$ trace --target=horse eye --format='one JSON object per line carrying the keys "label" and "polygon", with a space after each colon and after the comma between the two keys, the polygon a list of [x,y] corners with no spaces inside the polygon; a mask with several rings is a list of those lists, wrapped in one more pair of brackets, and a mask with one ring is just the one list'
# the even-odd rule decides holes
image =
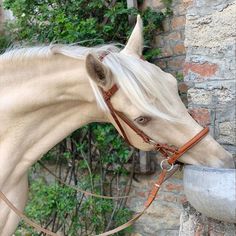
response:
{"label": "horse eye", "polygon": [[141,116],[137,118],[136,117],[135,122],[136,122],[141,125],[145,125],[152,119],[149,117]]}

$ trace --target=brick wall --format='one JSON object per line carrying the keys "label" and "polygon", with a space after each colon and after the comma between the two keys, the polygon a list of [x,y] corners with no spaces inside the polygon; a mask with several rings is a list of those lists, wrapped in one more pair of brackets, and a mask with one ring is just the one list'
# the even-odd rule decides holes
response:
{"label": "brick wall", "polygon": [[[189,88],[188,93],[188,107],[193,116],[203,125],[210,125],[211,133],[214,138],[229,151],[235,155],[236,152],[235,141],[236,122],[235,117],[235,104],[236,52],[236,36],[235,32],[236,16],[236,2],[231,0],[218,0],[214,1],[204,0],[194,0],[187,12],[186,18],[185,35],[186,57],[183,71],[185,83],[187,83]],[[208,218],[198,212],[186,203],[185,203],[181,217],[180,224],[180,236],[190,236],[188,235],[200,236],[207,235],[236,236],[236,224],[229,224]]]}
{"label": "brick wall", "polygon": [[[163,23],[163,28],[164,32],[157,32],[155,39],[155,45],[161,49],[161,55],[156,58],[155,63],[159,66],[164,70],[173,74],[174,75],[181,76],[183,68],[183,64],[185,60],[185,48],[184,44],[185,34],[184,36],[186,18],[185,17],[187,8],[192,3],[188,0],[173,0],[171,8],[173,11],[173,15],[167,18]],[[146,5],[148,5],[154,9],[158,11],[164,8],[164,6],[161,0],[150,0],[146,1]]]}

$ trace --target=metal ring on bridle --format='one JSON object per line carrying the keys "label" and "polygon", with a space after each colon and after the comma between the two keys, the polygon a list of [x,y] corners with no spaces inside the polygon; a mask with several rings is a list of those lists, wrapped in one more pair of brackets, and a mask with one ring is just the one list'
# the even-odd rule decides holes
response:
{"label": "metal ring on bridle", "polygon": [[[169,172],[170,171],[172,170],[174,166],[172,162],[172,164],[169,164],[168,159],[165,159],[161,161],[160,166],[162,170],[165,169]],[[163,167],[163,165],[165,161],[166,161],[166,162],[169,166],[169,168],[165,167]]]}

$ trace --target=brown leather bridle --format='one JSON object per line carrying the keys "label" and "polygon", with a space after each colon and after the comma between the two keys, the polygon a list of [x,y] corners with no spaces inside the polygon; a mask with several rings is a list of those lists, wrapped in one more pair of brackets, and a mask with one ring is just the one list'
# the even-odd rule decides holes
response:
{"label": "brown leather bridle", "polygon": [[[146,211],[152,203],[156,197],[159,190],[162,184],[166,179],[167,172],[174,170],[171,175],[179,168],[174,169],[174,165],[179,158],[190,149],[205,137],[205,135],[209,132],[209,128],[207,127],[203,129],[185,144],[179,148],[165,144],[161,144],[152,139],[127,118],[122,112],[115,110],[111,102],[112,96],[118,91],[118,87],[115,83],[107,92],[101,88],[100,88],[105,102],[114,120],[127,143],[131,145],[131,144],[119,119],[120,119],[134,131],[137,135],[141,137],[144,142],[148,144],[153,146],[153,150],[160,151],[164,158],[160,165],[162,170],[148,197],[148,198],[144,205],[145,206],[144,210],[135,216],[130,220],[126,223],[114,229],[98,235],[96,236],[105,236],[109,235],[114,234],[130,226],[142,216]],[[54,236],[58,236],[57,234],[43,228],[39,225],[32,221],[27,217],[13,205],[5,195],[0,191],[0,199],[4,201],[7,206],[29,225],[30,225],[40,232],[41,231],[48,235]],[[93,194],[77,189],[77,191],[80,191],[92,196],[97,197],[107,198],[109,197]],[[100,56],[101,62],[107,54],[102,55],[104,56]]]}
{"label": "brown leather bridle", "polygon": [[[187,151],[192,147],[198,143],[209,131],[208,127],[205,128],[201,131],[193,138],[185,144],[180,148],[178,148],[172,145],[171,146],[167,144],[162,144],[155,141],[140,129],[132,122],[121,112],[116,110],[113,106],[111,102],[111,99],[114,94],[118,91],[118,87],[115,83],[108,91],[104,91],[104,89],[100,88],[105,102],[106,103],[113,118],[126,142],[130,145],[132,145],[129,140],[125,132],[123,127],[120,122],[119,118],[134,131],[137,135],[141,137],[144,142],[153,146],[153,150],[158,151],[163,155],[166,160],[166,161],[171,167],[170,166],[171,169],[177,160],[179,158]],[[161,166],[162,167],[164,161],[163,161],[161,165]]]}

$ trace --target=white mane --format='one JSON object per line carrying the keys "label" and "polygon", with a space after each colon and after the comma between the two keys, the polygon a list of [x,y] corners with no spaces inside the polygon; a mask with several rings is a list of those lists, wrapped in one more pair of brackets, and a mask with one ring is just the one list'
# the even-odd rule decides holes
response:
{"label": "white mane", "polygon": [[[90,48],[78,46],[52,45],[47,46],[42,46],[27,48],[16,49],[10,50],[0,56],[0,61],[20,61],[30,59],[37,57],[42,58],[47,58],[55,54],[62,54],[69,57],[78,58],[85,58],[86,54],[91,53],[98,55],[105,54],[109,54],[104,58],[103,63],[109,67],[117,79],[116,82],[123,91],[127,97],[132,98],[131,102],[137,107],[145,113],[170,120],[176,120],[171,113],[171,107],[174,102],[172,95],[168,88],[169,86],[169,75],[157,67],[143,60],[120,53],[120,49],[114,45],[106,45]],[[97,102],[102,109],[107,112],[108,109],[97,85],[90,79],[90,83],[94,92]],[[169,112],[164,112],[159,110],[160,104]]]}
{"label": "white mane", "polygon": [[[173,86],[173,76],[167,73],[163,72],[160,68],[149,63],[141,59],[121,53],[110,52],[103,60],[103,63],[107,65],[115,76],[117,80],[116,82],[127,97],[131,100],[132,104],[147,114],[160,117],[168,120],[177,121],[177,117],[174,117],[173,110],[173,105],[176,99],[170,91],[169,86]],[[106,105],[98,87],[91,79],[90,82],[96,96],[98,102],[100,106],[103,110],[107,110]],[[158,107],[165,107],[165,112],[159,110]]]}
{"label": "white mane", "polygon": [[0,61],[19,61],[31,59],[36,57],[39,58],[47,58],[55,54],[61,54],[65,55],[69,57],[78,58],[84,57],[87,54],[91,52],[97,53],[97,54],[105,51],[108,52],[114,51],[118,52],[120,49],[114,45],[112,44],[108,45],[104,45],[96,47],[85,47],[72,45],[68,45],[50,44],[52,45],[44,46],[40,46],[21,48],[11,48],[7,50],[4,54],[0,55]]}

